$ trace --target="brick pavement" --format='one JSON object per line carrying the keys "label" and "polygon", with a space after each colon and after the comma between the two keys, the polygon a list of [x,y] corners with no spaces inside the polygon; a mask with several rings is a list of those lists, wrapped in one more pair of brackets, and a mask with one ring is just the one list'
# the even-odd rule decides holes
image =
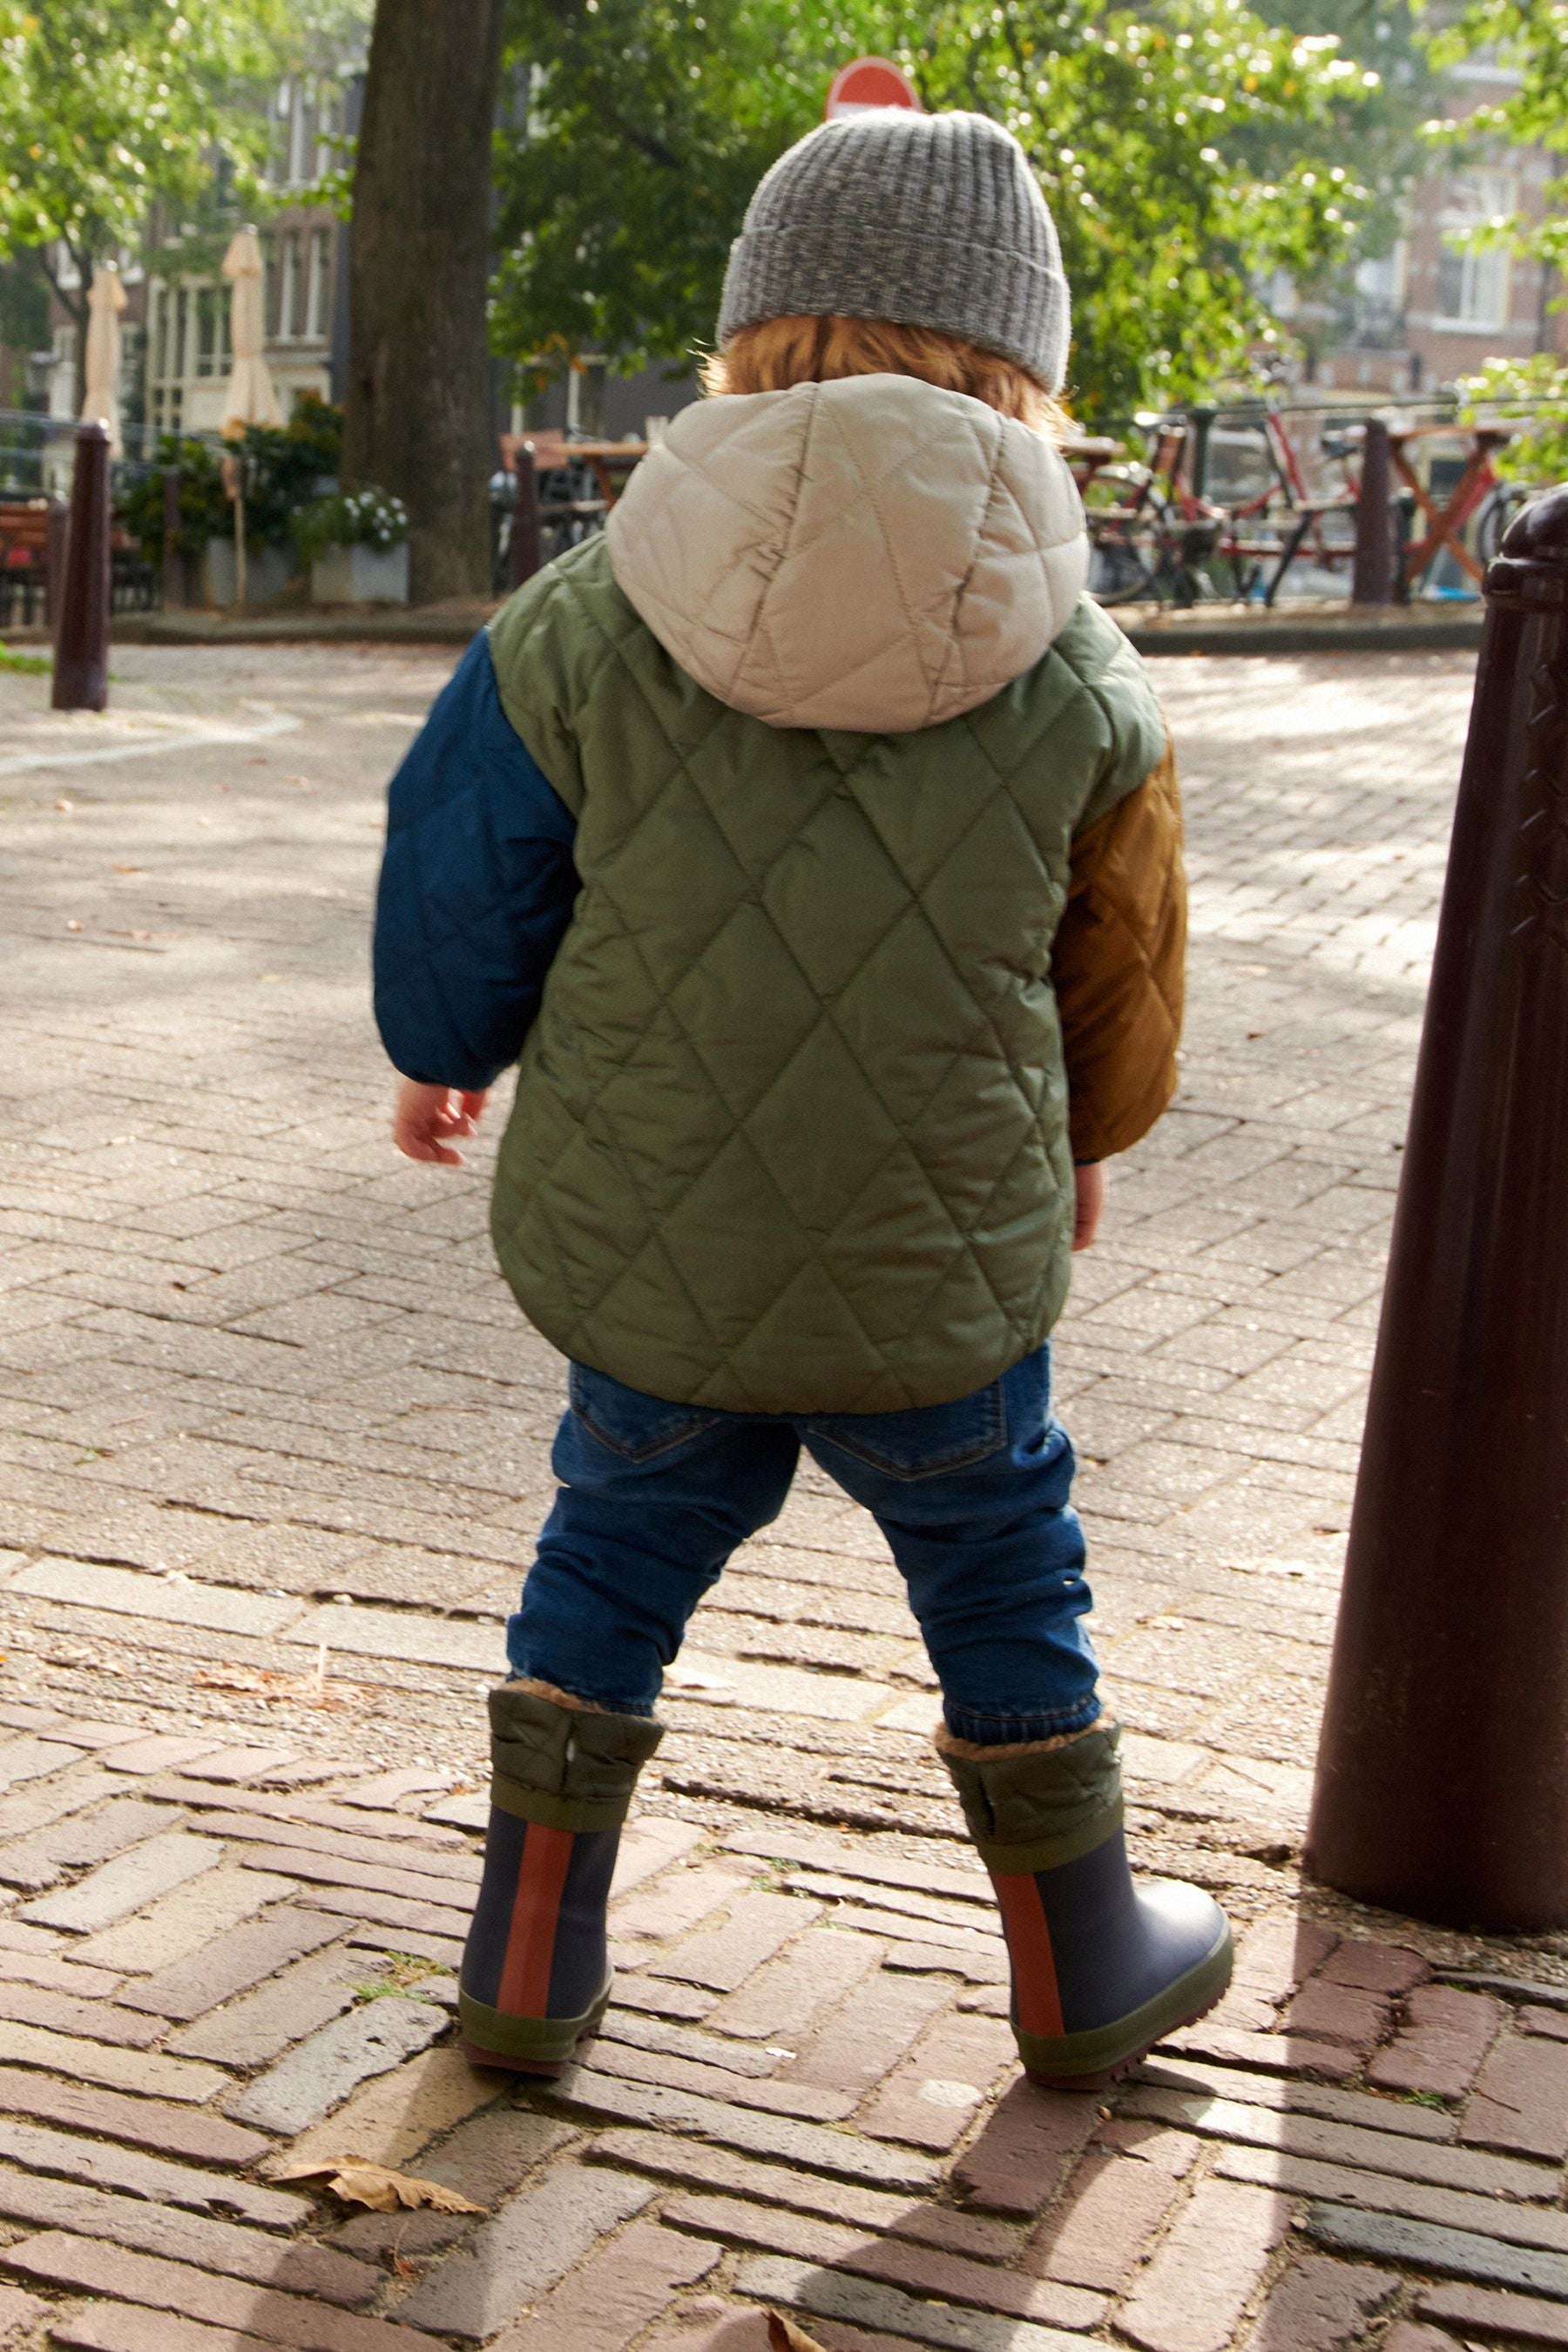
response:
{"label": "brick pavement", "polygon": [[[406,2352],[489,2344],[510,2352],[757,2352],[772,2302],[834,2352],[1051,2352],[1088,2339],[1164,2352],[1442,2352],[1475,2341],[1568,2345],[1568,1939],[1491,1945],[1373,1916],[1300,1887],[1296,1864],[1393,1188],[1469,679],[1453,655],[1163,665],[1187,782],[1194,902],[1193,1014],[1180,1106],[1115,1175],[1107,1238],[1080,1266],[1057,1364],[1093,1545],[1098,1633],[1131,1751],[1139,1860],[1202,1878],[1247,1927],[1228,2000],[1106,2102],[1035,2093],[1011,2063],[996,1923],[929,1747],[933,1686],[880,1539],[814,1472],[703,1609],[666,1706],[671,1729],[624,1849],[614,1916],[621,1991],[605,2030],[561,2084],[524,2091],[469,2071],[451,2049],[452,1973],[475,1874],[483,1691],[543,1495],[562,1371],[498,1290],[484,1234],[483,1163],[457,1179],[391,1160],[384,1074],[365,1027],[364,924],[384,772],[449,665],[426,653],[262,648],[192,655],[124,649],[107,719],[51,720],[37,681],[0,676],[6,1118],[0,1162],[0,2344],[113,2352]],[[458,2188],[481,2212],[355,2213],[286,2168],[355,2151]]]}

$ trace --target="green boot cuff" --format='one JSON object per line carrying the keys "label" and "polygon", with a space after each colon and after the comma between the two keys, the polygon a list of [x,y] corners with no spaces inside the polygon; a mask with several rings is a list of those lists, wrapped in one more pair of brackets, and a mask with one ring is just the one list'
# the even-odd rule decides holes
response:
{"label": "green boot cuff", "polygon": [[568,1708],[510,1684],[493,1687],[488,1696],[491,1727],[492,1801],[500,1810],[557,1828],[584,1832],[616,1827],[626,1816],[640,1769],[658,1748],[664,1728],[652,1719]]}
{"label": "green boot cuff", "polygon": [[1122,1815],[1118,1725],[1093,1729],[1058,1748],[979,1759],[940,1751],[960,1797],[968,1829],[987,1868],[1001,1874],[1026,1874],[1067,1863],[1094,1849],[1121,1826]]}

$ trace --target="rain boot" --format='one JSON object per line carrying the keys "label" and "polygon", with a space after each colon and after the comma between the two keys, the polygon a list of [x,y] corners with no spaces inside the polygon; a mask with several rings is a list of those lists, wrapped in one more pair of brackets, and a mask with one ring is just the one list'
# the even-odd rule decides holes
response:
{"label": "rain boot", "polygon": [[619,1837],[639,1771],[659,1744],[663,1727],[649,1719],[567,1706],[514,1682],[490,1690],[491,1805],[482,1882],[460,1971],[459,2021],[465,2053],[474,2063],[531,2074],[558,2074],[603,2016],[610,1995],[605,1916]]}
{"label": "rain boot", "polygon": [[1130,2069],[1155,2044],[1217,2003],[1229,1983],[1232,1958],[1229,1927],[1221,1908],[1201,1889],[1172,1880],[1134,1885],[1124,1845],[1118,1727],[1104,1718],[1084,1733],[1038,1744],[981,1748],[939,1734],[939,1747],[1000,1904],[1013,1975],[1012,2019],[1023,2064],[1031,2079],[1054,2088],[1100,2089]]}

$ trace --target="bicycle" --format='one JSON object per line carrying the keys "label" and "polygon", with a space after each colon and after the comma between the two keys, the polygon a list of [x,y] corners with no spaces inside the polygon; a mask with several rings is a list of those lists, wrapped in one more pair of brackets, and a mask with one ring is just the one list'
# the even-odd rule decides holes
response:
{"label": "bicycle", "polygon": [[[1186,416],[1142,415],[1134,421],[1154,442],[1149,461],[1103,467],[1090,488],[1104,483],[1122,493],[1113,503],[1089,503],[1088,517],[1091,544],[1090,593],[1107,605],[1145,598],[1188,607],[1226,594],[1219,568],[1228,569],[1230,600],[1273,604],[1290,566],[1305,555],[1327,569],[1349,562],[1354,551],[1353,495],[1346,488],[1315,498],[1280,410],[1267,406],[1226,417],[1231,428],[1261,434],[1267,470],[1261,486],[1226,504],[1192,488],[1183,478],[1194,430]],[[1325,441],[1324,456],[1344,457],[1344,446]]]}
{"label": "bicycle", "polygon": [[[1089,486],[1085,512],[1090,541],[1089,592],[1102,605],[1150,599],[1188,607],[1216,594],[1208,572],[1224,527],[1224,513],[1184,491],[1178,479],[1189,430],[1185,419],[1140,415],[1134,423],[1155,437],[1152,462],[1125,460],[1099,467]],[[1123,493],[1114,503],[1104,503],[1095,496],[1104,488]]]}

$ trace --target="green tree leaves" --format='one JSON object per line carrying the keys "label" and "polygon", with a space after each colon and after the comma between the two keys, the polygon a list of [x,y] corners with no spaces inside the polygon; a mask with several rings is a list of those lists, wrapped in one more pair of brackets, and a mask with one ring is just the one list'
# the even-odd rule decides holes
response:
{"label": "green tree leaves", "polygon": [[1013,5],[939,5],[918,13],[891,0],[517,0],[514,56],[526,85],[526,129],[502,137],[498,167],[503,262],[492,322],[498,350],[545,371],[572,352],[678,360],[711,333],[729,244],[761,172],[818,119],[833,69],[861,50],[892,56],[911,73],[929,108],[972,107],[1008,124],[1027,149],[1057,219],[1075,299],[1075,347],[1068,391],[1084,415],[1115,415],[1204,390],[1246,368],[1276,332],[1264,293],[1276,270],[1314,275],[1342,255],[1363,194],[1339,154],[1369,79],[1329,34],[1299,37],[1271,29],[1237,0],[1162,0],[1142,11],[1088,0],[1013,0]]}
{"label": "green tree leaves", "polygon": [[290,0],[0,0],[0,255],[66,244],[85,282],[94,260],[122,247],[140,247],[154,204],[177,222],[200,213],[208,197],[219,150],[240,178],[262,159],[268,128],[259,91],[292,58],[301,36],[301,16]]}
{"label": "green tree leaves", "polygon": [[[1443,143],[1474,150],[1489,142],[1499,147],[1536,145],[1557,156],[1568,153],[1568,13],[1554,0],[1473,0],[1436,34],[1431,46],[1436,63],[1454,68],[1479,52],[1516,77],[1498,100],[1458,120],[1427,126]],[[1460,381],[1464,416],[1510,419],[1516,426],[1513,440],[1495,457],[1499,471],[1513,478],[1538,482],[1562,479],[1568,467],[1568,363],[1550,351],[1525,357],[1493,357],[1478,375]],[[1561,173],[1542,187],[1542,217],[1505,216],[1478,228],[1471,240],[1537,257],[1547,270],[1561,272],[1568,264],[1568,173]]]}

